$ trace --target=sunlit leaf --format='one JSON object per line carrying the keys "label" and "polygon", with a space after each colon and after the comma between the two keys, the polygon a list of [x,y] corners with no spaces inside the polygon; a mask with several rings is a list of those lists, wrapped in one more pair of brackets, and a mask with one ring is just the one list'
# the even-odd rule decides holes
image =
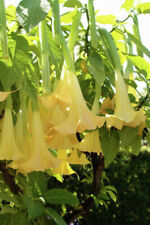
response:
{"label": "sunlit leaf", "polygon": [[150,53],[149,49],[148,49],[142,44],[140,40],[139,40],[132,34],[128,32],[128,35],[132,42],[133,41],[135,44],[141,51],[142,52],[148,56],[149,57],[150,57]]}
{"label": "sunlit leaf", "polygon": [[63,23],[67,24],[72,23],[73,19],[74,15],[75,17],[76,11],[75,9],[74,11],[70,12],[68,12],[62,15],[60,19],[61,21],[61,23]]}
{"label": "sunlit leaf", "polygon": [[81,2],[78,0],[68,0],[64,3],[64,7],[69,7],[74,8],[76,6],[79,8],[83,7],[82,6]]}
{"label": "sunlit leaf", "polygon": [[127,56],[128,59],[140,70],[144,70],[147,74],[146,78],[147,77],[149,80],[150,76],[150,63],[147,62],[143,57],[139,56]]}
{"label": "sunlit leaf", "polygon": [[100,15],[96,17],[96,22],[98,22],[102,24],[107,24],[116,25],[116,17],[113,15]]}
{"label": "sunlit leaf", "polygon": [[136,8],[139,14],[143,14],[150,13],[150,2],[146,2],[148,3],[142,3],[137,5]]}
{"label": "sunlit leaf", "polygon": [[50,5],[48,0],[22,0],[19,4],[16,10],[17,16],[17,18],[19,22],[22,26],[27,32],[33,28],[33,27],[37,26],[39,22],[40,22],[45,18],[48,13],[50,9]]}
{"label": "sunlit leaf", "polygon": [[124,8],[128,11],[132,8],[134,4],[134,0],[125,0],[124,4],[120,7],[123,8]]}

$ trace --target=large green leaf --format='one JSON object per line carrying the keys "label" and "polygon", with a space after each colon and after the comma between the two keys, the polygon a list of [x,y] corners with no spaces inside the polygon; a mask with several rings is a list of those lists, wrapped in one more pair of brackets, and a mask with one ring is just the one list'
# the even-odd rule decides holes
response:
{"label": "large green leaf", "polygon": [[44,211],[44,203],[42,201],[38,200],[32,200],[26,196],[24,194],[23,199],[25,204],[28,210],[28,215],[29,219],[34,219],[40,216]]}
{"label": "large green leaf", "polygon": [[5,90],[6,91],[10,90],[10,88],[18,79],[17,75],[14,71],[12,67],[7,66],[5,63],[1,62],[0,63],[0,80]]}
{"label": "large green leaf", "polygon": [[110,132],[104,127],[100,129],[100,135],[101,145],[104,156],[105,167],[108,167],[110,163],[114,160],[119,150],[119,136],[117,131],[112,129],[111,128]]}
{"label": "large green leaf", "polygon": [[22,26],[27,32],[33,28],[38,25],[38,23],[42,21],[45,18],[49,11],[50,7],[49,1],[47,0],[22,0],[19,4],[16,10],[17,16],[17,18],[19,22]]}
{"label": "large green leaf", "polygon": [[132,141],[136,138],[138,131],[138,127],[134,128],[130,127],[123,127],[123,128],[120,132],[120,137],[121,145],[124,147],[128,147]]}
{"label": "large green leaf", "polygon": [[132,153],[137,156],[140,152],[141,148],[141,138],[138,136],[136,136],[133,141],[132,141],[130,145],[131,147],[131,153]]}
{"label": "large green leaf", "polygon": [[75,196],[70,192],[69,191],[57,188],[53,188],[55,189],[51,189],[44,194],[43,196],[45,200],[47,203],[56,204],[67,204],[73,206],[79,205],[78,204],[79,202],[76,196]]}
{"label": "large green leaf", "polygon": [[36,197],[41,196],[45,191],[46,193],[47,187],[48,178],[46,174],[42,172],[31,172],[33,173],[29,173],[26,179],[27,180],[27,184],[28,194],[32,197]]}
{"label": "large green leaf", "polygon": [[66,223],[58,213],[54,210],[50,208],[47,208],[45,211],[46,214],[52,218],[57,225],[68,225]]}
{"label": "large green leaf", "polygon": [[102,39],[104,45],[107,51],[107,57],[109,57],[114,68],[116,70],[122,71],[122,66],[120,60],[120,59],[117,48],[111,34],[105,29],[99,29],[99,32]]}
{"label": "large green leaf", "polygon": [[150,66],[149,62],[146,61],[143,57],[139,56],[127,56],[128,59],[140,70],[144,70],[147,74],[146,78],[147,77],[149,80],[150,76]]}
{"label": "large green leaf", "polygon": [[68,0],[64,3],[64,7],[69,7],[73,8],[76,7],[81,8],[82,6],[81,2],[78,0]]}
{"label": "large green leaf", "polygon": [[143,14],[150,13],[150,2],[146,2],[148,3],[142,3],[137,5],[136,8],[139,14]]}
{"label": "large green leaf", "polygon": [[102,60],[102,59],[96,52],[92,52],[89,57],[88,60],[89,60],[88,63],[88,69],[90,73],[98,83],[101,87],[102,86],[105,79],[105,75],[104,66]]}
{"label": "large green leaf", "polygon": [[129,13],[129,10],[133,7],[134,3],[134,0],[125,0],[124,4],[120,7],[123,8],[125,8]]}

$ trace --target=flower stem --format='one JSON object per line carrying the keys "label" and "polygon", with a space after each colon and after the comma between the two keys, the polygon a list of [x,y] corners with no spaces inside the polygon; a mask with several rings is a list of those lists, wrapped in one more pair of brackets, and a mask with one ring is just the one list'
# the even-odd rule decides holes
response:
{"label": "flower stem", "polygon": [[39,28],[39,32],[41,48],[41,61],[42,73],[43,85],[44,93],[50,93],[50,69],[49,56],[49,52],[48,41],[46,27],[46,19],[45,19],[40,23]]}
{"label": "flower stem", "polygon": [[7,29],[6,24],[6,20],[5,5],[4,0],[0,0],[0,37],[2,48],[2,52],[3,58],[8,59],[9,55],[8,54],[8,39],[6,29]]}

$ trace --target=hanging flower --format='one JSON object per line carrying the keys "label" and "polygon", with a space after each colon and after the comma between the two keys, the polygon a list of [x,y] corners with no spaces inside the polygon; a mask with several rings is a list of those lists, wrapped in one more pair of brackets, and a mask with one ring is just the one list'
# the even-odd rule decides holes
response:
{"label": "hanging flower", "polygon": [[[61,78],[60,83],[53,94],[58,99],[57,103],[61,105],[64,104],[68,104],[67,110],[68,114],[66,119],[61,123],[57,125],[55,125],[52,129],[56,130],[59,133],[65,135],[71,134],[75,134],[78,130],[78,132],[82,132],[85,130],[93,130],[97,128],[95,127],[102,127],[105,121],[105,118],[103,117],[98,116],[94,115],[94,113],[89,110],[86,104],[81,91],[77,78],[74,73],[66,70],[65,69],[64,76]],[[61,101],[62,104],[60,104]]]}
{"label": "hanging flower", "polygon": [[24,162],[15,161],[9,165],[11,167],[15,169],[18,169],[18,171],[26,174],[27,173],[34,171],[43,171],[47,169],[52,169],[57,168],[60,164],[60,160],[59,160],[52,155],[49,151],[45,141],[44,138],[44,136],[42,124],[39,112],[38,111],[34,111],[32,117],[32,137],[30,154],[28,155],[24,161]]}
{"label": "hanging flower", "polygon": [[116,95],[115,96],[115,104],[114,115],[106,115],[106,121],[107,125],[109,128],[113,126],[117,128],[118,129],[122,129],[123,125],[128,126],[134,127],[138,126],[145,121],[145,118],[143,110],[135,111],[132,106],[129,100],[127,89],[122,76],[120,72],[118,71],[116,71],[115,80]]}
{"label": "hanging flower", "polygon": [[99,132],[100,131],[96,130],[94,131],[93,131],[89,133],[86,134],[84,138],[80,143],[75,146],[75,147],[81,151],[90,152],[101,153],[102,151],[99,138]]}
{"label": "hanging flower", "polygon": [[1,135],[0,152],[0,160],[15,160],[19,159],[23,157],[23,155],[19,150],[16,144],[14,132],[14,128],[13,123],[12,116],[10,108],[7,107],[5,110],[4,119],[3,118],[2,129]]}
{"label": "hanging flower", "polygon": [[45,139],[49,148],[56,149],[65,149],[72,148],[76,143],[77,145],[78,141],[76,135],[77,134],[73,134],[65,135],[61,134],[54,130],[52,130],[52,127],[63,122],[66,118],[66,112],[61,110],[60,106],[58,105],[54,105],[51,109],[51,104],[50,98],[45,97],[41,97],[40,100],[40,113],[42,117],[42,120],[44,129]]}
{"label": "hanging flower", "polygon": [[30,141],[28,136],[29,136],[27,132],[24,130],[23,121],[22,115],[22,111],[20,110],[18,114],[17,120],[16,124],[14,128],[15,132],[15,137],[17,146],[24,155],[25,158],[29,153],[30,147],[29,148],[30,144],[29,143]]}

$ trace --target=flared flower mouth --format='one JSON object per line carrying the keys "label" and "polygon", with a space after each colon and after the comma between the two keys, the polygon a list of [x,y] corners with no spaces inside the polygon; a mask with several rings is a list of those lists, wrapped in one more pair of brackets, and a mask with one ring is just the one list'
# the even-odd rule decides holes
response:
{"label": "flared flower mouth", "polygon": [[34,111],[33,113],[32,120],[32,138],[31,145],[30,154],[24,158],[24,162],[23,160],[19,161],[14,161],[8,166],[17,169],[21,172],[26,174],[27,173],[34,171],[44,171],[49,169],[53,169],[59,167],[60,163],[60,161],[49,152],[48,148],[44,139],[44,134],[41,120],[40,115],[38,111]]}
{"label": "flared flower mouth", "polygon": [[[114,114],[112,115],[106,114],[106,123],[108,128],[115,127],[120,130],[121,130],[123,126],[129,126],[134,127],[138,126],[145,121],[145,118],[143,110],[135,111],[132,106],[129,99],[127,89],[120,71],[116,71],[115,78],[115,86],[116,90],[115,99],[115,104],[113,109],[112,105],[113,107],[113,103],[111,104],[109,99],[109,105],[107,104],[105,105],[110,107],[111,106],[113,110],[114,108]],[[103,107],[103,112],[104,110],[104,105]]]}
{"label": "flared flower mouth", "polygon": [[[63,103],[65,98],[66,103],[67,102],[68,102],[67,115],[66,119],[61,123],[52,127],[52,129],[56,130],[59,133],[65,135],[71,134],[75,134],[78,130],[78,132],[82,132],[85,130],[93,130],[97,128],[98,127],[102,127],[105,121],[105,117],[96,116],[93,112],[91,112],[87,106],[82,94],[77,78],[74,73],[73,73],[69,71],[65,70],[63,78],[60,81],[61,87],[61,89],[59,84],[54,93],[55,96]],[[59,104],[58,100],[55,104]]]}

